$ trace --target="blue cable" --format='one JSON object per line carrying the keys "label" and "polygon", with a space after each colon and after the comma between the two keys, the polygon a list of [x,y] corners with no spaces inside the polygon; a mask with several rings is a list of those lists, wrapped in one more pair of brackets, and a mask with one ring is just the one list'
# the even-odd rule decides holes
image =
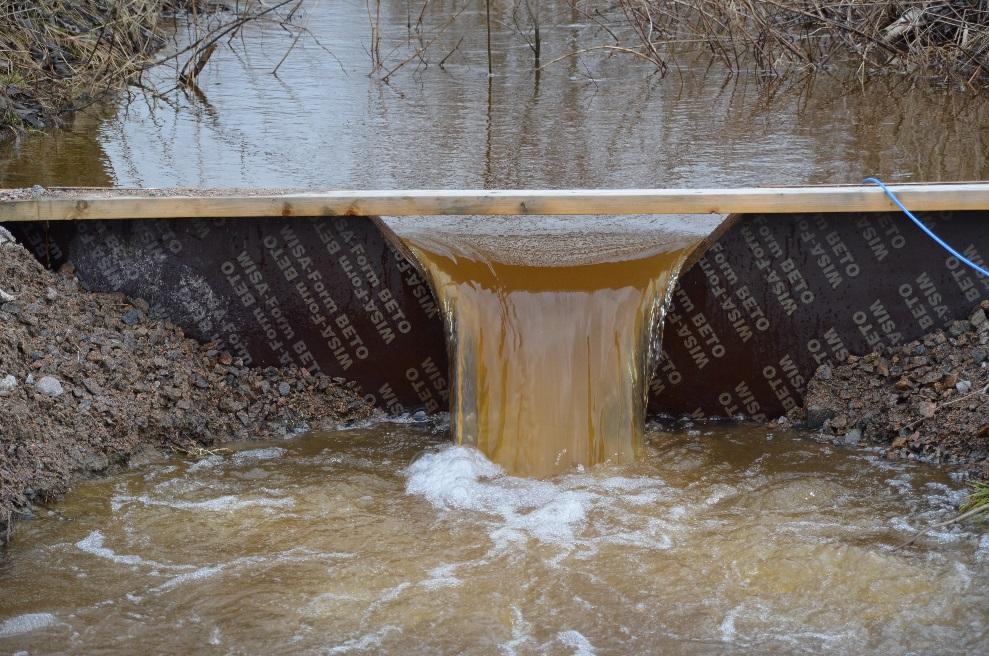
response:
{"label": "blue cable", "polygon": [[961,262],[965,264],[985,277],[989,277],[989,271],[964,256],[933,232],[910,211],[903,204],[893,192],[880,180],[873,177],[864,179],[863,183],[872,183],[880,187],[887,197],[918,227],[935,242]]}

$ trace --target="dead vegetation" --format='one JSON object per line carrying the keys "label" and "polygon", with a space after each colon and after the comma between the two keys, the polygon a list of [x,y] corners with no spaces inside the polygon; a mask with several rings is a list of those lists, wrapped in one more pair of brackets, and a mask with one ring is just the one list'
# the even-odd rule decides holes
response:
{"label": "dead vegetation", "polygon": [[770,77],[823,72],[844,77],[852,75],[860,79],[891,74],[983,86],[989,85],[989,2],[982,0],[919,1],[915,0],[737,0],[729,3],[718,0],[618,0],[618,5],[638,36],[638,51],[665,70],[679,51],[705,48],[730,71],[753,70]]}
{"label": "dead vegetation", "polygon": [[62,114],[82,108],[112,92],[132,85],[146,90],[143,74],[151,68],[167,64],[173,66],[175,85],[195,90],[196,80],[217,48],[230,44],[248,22],[270,20],[299,36],[309,30],[292,22],[305,0],[283,0],[272,2],[241,0],[0,0],[0,138],[15,136],[24,130],[39,129],[57,124]]}
{"label": "dead vegetation", "polygon": [[[861,81],[875,77],[952,82],[973,87],[989,87],[989,0],[735,0],[727,3],[722,0],[562,0],[555,2],[464,0],[434,16],[430,25],[423,28],[423,17],[433,11],[434,0],[420,0],[411,6],[406,53],[397,42],[393,51],[399,65],[388,65],[389,56],[381,54],[380,0],[368,1],[372,43],[372,68],[385,79],[410,62],[419,71],[429,66],[428,49],[445,63],[466,38],[481,53],[484,31],[493,24],[502,35],[512,33],[533,51],[535,72],[574,58],[626,56],[652,64],[661,75],[682,74],[696,55],[703,53],[730,75],[746,72],[775,80],[821,74]],[[569,30],[559,30],[560,25],[584,24],[578,41]],[[501,41],[502,53],[495,52],[494,60],[504,56],[505,41]]]}

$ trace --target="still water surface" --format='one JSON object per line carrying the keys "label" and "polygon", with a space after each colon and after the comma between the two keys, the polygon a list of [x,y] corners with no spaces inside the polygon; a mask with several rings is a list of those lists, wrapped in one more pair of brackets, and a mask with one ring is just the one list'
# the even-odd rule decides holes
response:
{"label": "still water surface", "polygon": [[989,538],[957,527],[934,533],[914,548],[892,552],[915,528],[940,517],[960,498],[959,485],[936,468],[883,462],[868,452],[835,449],[770,428],[703,425],[668,432],[652,425],[641,463],[603,466],[544,480],[509,477],[475,451],[450,445],[446,426],[386,423],[272,443],[238,445],[233,452],[197,461],[174,459],[82,485],[39,520],[21,523],[8,558],[0,564],[0,651],[42,653],[163,653],[382,653],[427,654],[808,653],[981,654],[989,636]]}
{"label": "still water surface", "polygon": [[[368,14],[364,1],[310,2],[300,20],[320,41],[302,37],[274,76],[272,72],[295,38],[278,25],[254,24],[215,54],[199,79],[202,96],[176,91],[157,101],[140,93],[81,115],[69,131],[25,137],[20,146],[0,149],[0,185],[251,186],[390,188],[688,187],[857,182],[871,174],[895,180],[965,180],[989,178],[989,103],[965,91],[912,89],[909,84],[842,85],[822,76],[814,84],[771,95],[755,75],[731,78],[703,57],[681,56],[682,71],[660,78],[650,64],[626,56],[568,58],[534,75],[532,54],[507,12],[511,3],[494,3],[494,78],[487,78],[482,3],[473,3],[432,43],[426,65],[403,67],[385,84],[370,71]],[[606,43],[610,38],[598,25],[563,1],[539,2],[544,63],[566,53]],[[410,55],[409,2],[382,1],[382,53],[392,65]],[[435,36],[462,4],[451,0],[426,2],[423,38]],[[145,80],[163,91],[175,84],[161,71]],[[436,64],[464,38],[442,69]]]}

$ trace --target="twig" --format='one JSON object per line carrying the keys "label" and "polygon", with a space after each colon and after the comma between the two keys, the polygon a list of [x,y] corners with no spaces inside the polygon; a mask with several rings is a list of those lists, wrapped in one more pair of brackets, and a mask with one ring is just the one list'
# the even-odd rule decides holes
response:
{"label": "twig", "polygon": [[[989,383],[986,386],[947,402],[935,405],[935,414],[939,410],[957,403],[979,394],[986,394],[989,390]],[[906,430],[934,416],[934,413],[929,417],[922,417],[910,423],[898,428],[896,432]]]}
{"label": "twig", "polygon": [[933,524],[917,532],[913,537],[893,548],[894,552],[912,544],[929,531],[951,525],[982,513],[989,512],[989,506],[984,505],[972,509],[957,516],[947,520]]}

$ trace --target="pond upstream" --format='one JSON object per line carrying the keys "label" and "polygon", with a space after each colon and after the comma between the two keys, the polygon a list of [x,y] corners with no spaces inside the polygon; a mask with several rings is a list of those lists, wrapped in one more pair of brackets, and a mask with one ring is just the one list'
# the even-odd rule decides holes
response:
{"label": "pond upstream", "polygon": [[[637,461],[573,468],[543,479],[513,477],[475,450],[451,445],[451,428],[444,418],[427,421],[395,420],[268,443],[243,444],[199,461],[170,459],[78,485],[68,497],[21,524],[0,566],[0,651],[39,653],[180,653],[435,653],[574,654],[649,653],[979,653],[989,639],[989,539],[974,526],[939,529],[906,550],[893,549],[920,528],[949,516],[965,493],[964,484],[941,468],[883,461],[877,452],[836,449],[777,427],[711,423],[664,425],[631,426]],[[363,2],[313,3],[303,20],[322,45],[303,37],[272,76],[294,37],[275,25],[252,25],[229,47],[219,49],[199,79],[202,95],[172,93],[167,103],[139,96],[80,114],[65,131],[28,137],[0,152],[0,186],[221,186],[394,188],[683,187],[856,182],[869,174],[895,181],[989,179],[989,105],[957,91],[843,87],[830,79],[771,97],[756,79],[729,79],[697,57],[663,80],[650,67],[622,57],[573,57],[533,74],[532,54],[505,15],[495,13],[493,78],[486,75],[482,4],[471,5],[435,43],[437,54],[455,50],[443,67],[405,67],[387,85],[369,74],[367,8]],[[601,29],[566,3],[540,3],[545,60],[601,42]],[[383,49],[396,64],[407,46],[408,3],[382,2]],[[468,284],[441,266],[452,245],[420,239],[409,246],[434,265],[434,283],[449,277],[449,297],[466,306]],[[534,384],[523,360],[497,378],[533,385],[527,398],[553,397],[566,380]],[[641,281],[643,292],[624,311],[644,322],[668,279]],[[578,363],[590,372],[592,359],[641,375],[643,352],[629,348],[616,365],[591,349]],[[436,32],[461,5],[441,0],[426,5],[426,33]],[[493,424],[504,414],[478,404],[471,421]],[[498,303],[478,300],[460,320],[482,316]],[[548,428],[564,434],[565,417],[544,411]],[[469,361],[489,365],[491,355],[475,343]],[[680,219],[678,232],[716,226]],[[639,328],[626,339],[642,346],[649,332]],[[623,405],[612,423],[632,425]],[[672,272],[682,259],[664,254]],[[557,322],[569,324],[563,303]]]}
{"label": "pond upstream", "polygon": [[[964,91],[911,89],[908,85],[844,86],[821,76],[815,84],[772,95],[753,77],[728,78],[705,57],[680,57],[684,70],[661,79],[651,65],[623,56],[567,58],[534,75],[532,53],[507,14],[495,12],[493,30],[493,78],[487,78],[483,3],[473,3],[430,45],[429,68],[405,66],[385,85],[370,73],[368,14],[364,1],[322,2],[307,0],[308,14],[300,20],[320,41],[302,37],[275,74],[271,74],[295,38],[276,24],[250,24],[233,43],[217,50],[198,80],[202,96],[172,92],[165,103],[141,95],[82,114],[67,131],[25,137],[19,147],[0,150],[0,182],[5,186],[263,186],[345,188],[535,188],[688,187],[857,182],[872,174],[896,182],[989,179],[989,104]],[[607,33],[564,1],[539,2],[544,64],[563,54],[609,42]],[[396,64],[410,55],[407,1],[382,1],[382,53],[387,63]],[[463,4],[453,0],[427,2],[423,33],[428,41]],[[463,37],[464,41],[440,70],[438,63]],[[175,85],[165,72],[159,71],[161,90]]]}

